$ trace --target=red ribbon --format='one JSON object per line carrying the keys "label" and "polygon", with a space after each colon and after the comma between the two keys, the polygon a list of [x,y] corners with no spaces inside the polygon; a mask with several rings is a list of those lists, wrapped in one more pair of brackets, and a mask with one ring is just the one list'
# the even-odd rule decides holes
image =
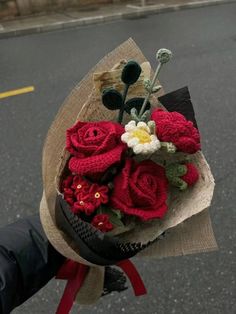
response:
{"label": "red ribbon", "polygon": [[59,305],[57,309],[56,314],[68,314],[70,311],[73,305],[73,303],[78,292],[83,284],[85,278],[88,272],[89,266],[75,262],[71,260],[67,260],[60,269],[56,277],[58,279],[64,279],[68,280],[67,284],[65,288],[64,292]]}
{"label": "red ribbon", "polygon": [[122,269],[129,279],[132,285],[135,295],[135,296],[139,296],[143,295],[147,293],[145,286],[142,280],[142,279],[133,263],[130,260],[126,259],[128,260],[124,260],[116,264]]}
{"label": "red ribbon", "polygon": [[[89,266],[69,260],[67,260],[62,266],[59,271],[56,277],[58,279],[63,279],[68,281],[59,305],[57,309],[56,314],[68,314],[72,307],[77,294],[82,286],[89,269]],[[116,264],[118,265],[125,273],[129,279],[133,287],[136,296],[140,296],[146,294],[147,292],[143,282],[138,272],[133,263],[129,260],[124,260]]]}

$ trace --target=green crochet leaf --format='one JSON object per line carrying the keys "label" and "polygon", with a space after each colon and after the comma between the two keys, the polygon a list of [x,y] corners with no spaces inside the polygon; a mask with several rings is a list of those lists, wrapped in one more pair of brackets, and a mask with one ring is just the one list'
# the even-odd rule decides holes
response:
{"label": "green crochet leaf", "polygon": [[151,111],[150,110],[146,110],[142,115],[140,119],[140,121],[147,122],[150,120],[151,116]]}
{"label": "green crochet leaf", "polygon": [[131,111],[131,116],[132,120],[135,120],[137,122],[141,121],[140,120],[138,116],[138,114],[136,108],[132,108]]}
{"label": "green crochet leaf", "polygon": [[180,178],[185,175],[187,172],[187,168],[185,165],[179,164],[171,164],[167,166],[165,170],[166,170],[166,175],[169,182],[172,185],[179,188],[180,190],[184,190],[187,189],[188,185],[185,181]]}
{"label": "green crochet leaf", "polygon": [[110,88],[104,90],[102,96],[102,101],[105,107],[109,109],[110,110],[116,110],[121,108],[123,100],[121,93],[116,90],[112,88]]}
{"label": "green crochet leaf", "polygon": [[156,125],[155,121],[149,119],[148,123],[147,124],[150,130],[151,134],[156,134]]}
{"label": "green crochet leaf", "polygon": [[173,143],[169,142],[161,142],[161,148],[167,152],[168,153],[173,154],[175,153],[177,149],[175,145]]}
{"label": "green crochet leaf", "polygon": [[131,114],[131,119],[135,121],[137,122],[135,123],[141,122],[139,121],[148,122],[150,119],[151,114],[150,110],[145,111],[141,117],[139,117],[137,112],[136,108],[132,108],[131,111],[130,116]]}
{"label": "green crochet leaf", "polygon": [[144,86],[147,92],[151,93],[155,93],[159,91],[162,87],[161,85],[155,85],[151,90],[151,80],[146,78],[145,80],[144,78]]}
{"label": "green crochet leaf", "polygon": [[[134,97],[136,98],[132,98],[127,101],[125,105],[125,111],[129,114],[131,113],[131,109],[134,108],[136,109],[138,114],[139,114],[140,111],[143,103],[144,102],[144,98],[142,97]],[[151,106],[150,102],[148,102],[146,108],[148,111],[151,107]]]}
{"label": "green crochet leaf", "polygon": [[168,182],[172,183],[170,184],[178,188],[183,191],[183,190],[187,189],[188,186],[186,182],[180,178],[178,177],[174,177],[176,178],[172,178],[171,181]]}
{"label": "green crochet leaf", "polygon": [[166,174],[169,180],[170,177],[170,179],[174,177],[181,177],[187,173],[187,167],[185,165],[177,164],[169,164],[166,168]]}
{"label": "green crochet leaf", "polygon": [[138,80],[142,70],[139,64],[135,61],[129,61],[124,67],[121,76],[121,80],[127,85],[131,85],[135,83]]}

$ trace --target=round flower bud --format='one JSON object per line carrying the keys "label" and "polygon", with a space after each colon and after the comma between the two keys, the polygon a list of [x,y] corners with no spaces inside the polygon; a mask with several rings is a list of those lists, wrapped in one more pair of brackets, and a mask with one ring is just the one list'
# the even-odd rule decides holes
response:
{"label": "round flower bud", "polygon": [[172,52],[169,50],[164,48],[160,48],[162,49],[159,49],[156,55],[157,60],[162,64],[166,63],[170,60],[172,56]]}

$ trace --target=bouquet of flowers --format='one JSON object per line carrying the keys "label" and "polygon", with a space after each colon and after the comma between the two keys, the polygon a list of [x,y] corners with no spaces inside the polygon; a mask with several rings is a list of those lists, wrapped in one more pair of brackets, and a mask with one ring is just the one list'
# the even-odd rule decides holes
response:
{"label": "bouquet of flowers", "polygon": [[40,208],[42,223],[50,241],[68,260],[59,272],[58,278],[67,279],[68,283],[57,313],[68,313],[75,299],[81,303],[92,303],[101,296],[104,278],[104,266],[115,265],[120,266],[130,279],[136,295],[143,295],[146,291],[144,285],[136,269],[129,259],[134,256],[165,256],[197,252],[215,249],[216,245],[207,210],[211,202],[214,188],[214,181],[208,165],[201,151],[200,136],[188,89],[185,87],[165,95],[158,79],[161,68],[171,59],[172,53],[166,49],[160,49],[157,53],[157,66],[155,74],[135,43],[130,39],[104,58],[84,79],[68,98],[50,129],[44,148],[43,165],[44,193]]}

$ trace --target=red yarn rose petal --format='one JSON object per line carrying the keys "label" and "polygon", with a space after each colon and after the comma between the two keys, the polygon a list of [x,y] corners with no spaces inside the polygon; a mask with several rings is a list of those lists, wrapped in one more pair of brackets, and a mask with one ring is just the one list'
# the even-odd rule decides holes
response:
{"label": "red yarn rose petal", "polygon": [[120,161],[124,152],[128,146],[121,141],[121,136],[124,132],[124,128],[120,124],[110,121],[88,122],[82,122],[78,121],[73,127],[67,130],[66,144],[66,148],[73,156],[69,163],[69,169],[73,172],[75,172],[80,175],[95,175],[98,173],[102,173],[115,163]]}
{"label": "red yarn rose petal", "polygon": [[200,135],[198,131],[194,126],[192,122],[187,120],[183,115],[177,112],[168,112],[161,109],[156,109],[152,112],[151,119],[155,121],[156,125],[156,133],[159,140],[163,142],[172,142],[176,146],[179,151],[186,153],[191,154],[195,153],[201,149],[200,142]]}
{"label": "red yarn rose petal", "polygon": [[187,173],[183,176],[180,178],[183,180],[190,186],[194,185],[198,180],[199,179],[199,175],[198,171],[196,167],[193,163],[186,163],[185,165],[187,168]]}
{"label": "red yarn rose petal", "polygon": [[91,175],[103,173],[112,165],[118,163],[122,159],[122,155],[124,151],[124,146],[122,145],[117,145],[119,146],[115,147],[107,152],[102,154],[83,158],[72,157],[69,162],[69,168],[71,171],[76,173],[80,175]]}
{"label": "red yarn rose petal", "polygon": [[150,160],[147,160],[137,163],[132,159],[127,159],[125,165],[120,174],[116,176],[113,183],[114,187],[111,197],[111,206],[118,209],[126,214],[137,216],[143,220],[149,220],[155,218],[162,218],[165,214],[167,210],[167,203],[166,205],[168,184],[164,168],[158,165],[154,162]]}

